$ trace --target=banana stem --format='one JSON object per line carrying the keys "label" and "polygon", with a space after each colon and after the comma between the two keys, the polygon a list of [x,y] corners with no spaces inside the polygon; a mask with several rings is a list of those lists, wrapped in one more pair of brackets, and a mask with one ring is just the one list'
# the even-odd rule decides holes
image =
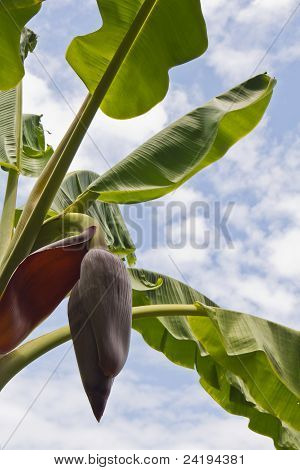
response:
{"label": "banana stem", "polygon": [[32,191],[25,206],[8,250],[8,255],[4,257],[4,262],[0,272],[0,295],[5,289],[12,274],[19,264],[30,252],[46,215],[66,173],[99,107],[102,103],[122,64],[141,30],[147,18],[156,4],[156,0],[145,0],[131,26],[126,34],[92,95],[89,94],[62,141],[43,171]]}
{"label": "banana stem", "polygon": [[17,194],[19,174],[15,169],[9,169],[7,181],[6,191],[3,205],[3,209],[0,224],[0,264],[4,256],[10,243],[13,234],[15,213]]}
{"label": "banana stem", "polygon": [[[69,326],[65,326],[52,332],[37,338],[26,343],[10,353],[0,358],[0,390],[19,372],[29,364],[49,351],[60,345],[65,343],[71,339],[71,335]],[[138,319],[156,317],[185,316],[207,316],[205,312],[208,307],[198,303],[194,305],[153,305],[133,307],[132,312],[133,319]]]}

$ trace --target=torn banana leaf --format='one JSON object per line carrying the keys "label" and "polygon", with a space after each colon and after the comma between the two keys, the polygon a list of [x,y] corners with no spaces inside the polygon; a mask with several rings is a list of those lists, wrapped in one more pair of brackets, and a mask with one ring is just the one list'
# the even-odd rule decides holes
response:
{"label": "torn banana leaf", "polygon": [[163,280],[161,287],[142,292],[133,292],[133,305],[164,304],[186,304],[199,302],[199,317],[184,317],[133,319],[133,326],[151,347],[161,352],[173,362],[179,365],[197,370],[201,378],[200,383],[209,394],[228,412],[249,418],[249,429],[272,438],[277,449],[300,449],[300,370],[299,366],[300,350],[300,333],[258,317],[221,309],[197,291],[174,279],[155,273],[135,269],[131,269],[130,274],[136,282],[155,284],[159,278]]}
{"label": "torn banana leaf", "polygon": [[0,92],[0,166],[4,169],[12,168],[26,176],[38,177],[53,154],[53,148],[45,143],[45,136],[44,129],[41,122],[41,116],[28,114],[22,116],[22,146],[19,161],[17,155],[18,138],[17,135],[18,132],[16,123],[17,121],[16,117],[18,113],[18,101],[16,88],[6,92]]}
{"label": "torn banana leaf", "polygon": [[41,120],[42,116],[37,115],[25,114],[23,117],[23,150],[21,160],[21,173],[27,176],[35,177],[39,176],[54,152],[52,147],[45,142],[45,132]]}
{"label": "torn banana leaf", "polygon": [[[53,149],[45,144],[44,130],[41,121],[41,116],[32,115],[30,114],[22,116],[22,82],[16,87],[6,91],[0,91],[0,166],[3,169],[13,169],[18,173],[29,176],[39,176],[44,167],[53,153]],[[34,32],[24,27],[21,36],[21,43],[20,48],[23,61],[27,57],[28,53],[33,51],[37,42],[37,37]]]}

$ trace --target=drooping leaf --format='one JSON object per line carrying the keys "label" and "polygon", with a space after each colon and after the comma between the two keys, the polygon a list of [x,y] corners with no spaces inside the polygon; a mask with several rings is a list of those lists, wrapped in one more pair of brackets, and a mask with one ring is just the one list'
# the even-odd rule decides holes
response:
{"label": "drooping leaf", "polygon": [[22,122],[22,147],[19,159],[18,154],[18,134],[19,130],[18,121],[18,94],[19,92],[16,88],[11,90],[0,92],[0,164],[4,169],[13,168],[17,171],[26,176],[38,177],[53,153],[52,147],[45,144],[45,136],[43,127],[41,123],[41,116],[28,114],[23,115]]}
{"label": "drooping leaf", "polygon": [[92,94],[100,83],[106,94],[102,96],[101,109],[111,117],[124,119],[133,117],[144,113],[164,98],[169,86],[168,72],[170,68],[196,58],[203,54],[207,47],[207,34],[199,0],[96,0],[103,20],[103,26],[96,32],[75,38],[70,45],[67,52],[67,60]]}
{"label": "drooping leaf", "polygon": [[219,159],[225,155],[229,148],[255,128],[263,116],[270,101],[276,81],[264,74],[254,77],[231,90],[217,97],[183,117],[152,138],[93,182],[85,193],[78,200],[98,197],[101,201],[120,203],[136,203],[158,198],[174,190],[198,172]]}
{"label": "drooping leaf", "polygon": [[[196,322],[190,317],[189,323],[195,336],[199,339],[210,356],[221,366],[229,384],[229,394],[230,402],[235,402],[257,407],[260,412],[260,419],[256,417],[249,427],[255,431],[261,432],[272,437],[277,448],[300,449],[300,372],[298,367],[300,352],[300,336],[299,332],[257,317],[214,307],[206,310],[207,317]],[[204,379],[201,383],[214,398],[214,392]],[[219,391],[215,394],[217,401],[222,402],[221,395]],[[226,404],[227,396],[222,397]],[[224,387],[224,378],[221,385]]]}
{"label": "drooping leaf", "polygon": [[53,148],[45,143],[45,133],[41,121],[41,116],[37,115],[25,114],[23,117],[23,150],[21,160],[21,173],[28,176],[37,177],[41,173],[53,153]]}
{"label": "drooping leaf", "polygon": [[[20,82],[24,75],[24,70],[23,61],[30,47],[33,46],[32,40],[32,36],[28,38],[27,45],[20,48],[21,36],[24,27],[32,17],[38,13],[41,7],[43,0],[1,0],[0,5],[0,61],[1,65],[0,70],[0,90],[9,90],[15,87]],[[24,32],[23,37],[24,40]]]}
{"label": "drooping leaf", "polygon": [[[44,129],[41,123],[41,116],[26,114],[22,116],[22,85],[21,82],[18,86],[7,91],[0,91],[0,166],[4,169],[12,168],[18,172],[28,176],[38,176],[53,153],[53,149],[45,143]],[[24,27],[21,37],[21,54],[23,61],[27,57],[28,53],[33,51],[37,42],[37,37],[34,32]]]}
{"label": "drooping leaf", "polygon": [[156,350],[160,351],[173,362],[184,367],[195,368],[201,376],[200,383],[209,394],[228,412],[248,417],[250,429],[272,438],[276,447],[280,449],[300,449],[300,409],[299,405],[300,391],[300,371],[298,366],[300,354],[300,333],[290,329],[253,316],[221,309],[197,291],[174,279],[158,274],[131,268],[130,273],[135,280],[144,279],[154,284],[160,278],[164,279],[161,287],[147,292],[133,292],[134,305],[163,304],[187,304],[199,301],[199,317],[146,318],[133,320],[133,327],[140,332],[147,343]]}
{"label": "drooping leaf", "polygon": [[62,240],[46,247],[28,256],[18,267],[11,278],[4,293],[0,299],[0,354],[6,354],[14,348],[43,320],[55,309],[79,279],[81,262],[88,250],[89,243],[95,232],[95,228],[91,227],[78,236]]}
{"label": "drooping leaf", "polygon": [[[127,256],[134,257],[135,247],[119,208],[116,204],[109,204],[98,201],[93,201],[89,206],[81,208],[85,213],[99,223],[105,235],[105,240],[109,250],[118,255],[123,257]],[[83,193],[86,189],[99,175],[90,171],[76,171],[67,175],[60,188],[52,204],[52,210],[57,213],[61,213],[75,201],[79,195]]]}
{"label": "drooping leaf", "polygon": [[23,61],[27,58],[28,54],[33,52],[37,45],[37,36],[33,31],[26,27],[22,30],[21,35],[21,39],[20,48],[21,56]]}

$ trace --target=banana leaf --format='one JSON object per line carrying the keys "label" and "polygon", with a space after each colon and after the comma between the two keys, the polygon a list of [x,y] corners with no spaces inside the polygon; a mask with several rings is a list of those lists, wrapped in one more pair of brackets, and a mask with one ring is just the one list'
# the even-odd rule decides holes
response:
{"label": "banana leaf", "polygon": [[[134,257],[135,247],[119,208],[117,204],[109,204],[98,201],[93,201],[88,206],[82,208],[85,214],[95,220],[100,226],[104,234],[106,243],[110,251],[122,257],[128,256],[130,263],[134,262],[135,256]],[[76,171],[67,175],[62,184],[52,204],[51,209],[54,213],[60,214],[73,203],[81,193],[83,193],[86,189],[99,175],[91,171]]]}
{"label": "banana leaf", "polygon": [[94,93],[98,86],[106,90],[102,96],[101,108],[105,113],[114,118],[125,119],[137,116],[147,111],[163,99],[167,92],[169,85],[169,79],[168,72],[170,68],[196,58],[203,54],[207,47],[207,34],[199,0],[97,0],[98,7],[102,17],[103,25],[99,30],[83,36],[76,37],[69,46],[66,56],[69,63],[86,85],[90,93]]}
{"label": "banana leaf", "polygon": [[207,104],[189,113],[153,137],[93,182],[79,200],[98,198],[104,202],[125,203],[137,203],[158,198],[173,191],[198,172],[224,156],[229,148],[254,129],[264,115],[270,101],[276,81],[265,74],[256,76],[208,102]]}
{"label": "banana leaf", "polygon": [[17,117],[18,113],[18,92],[15,88],[11,90],[0,92],[0,166],[4,169],[12,168],[26,176],[38,177],[53,154],[53,148],[45,143],[45,135],[41,120],[41,116],[29,114],[22,115],[22,147],[19,162],[17,157],[18,137],[18,121]]}
{"label": "banana leaf", "polygon": [[43,0],[1,0],[0,5],[0,61],[1,65],[0,70],[0,90],[9,90],[15,87],[20,82],[24,75],[24,68],[23,61],[31,47],[33,47],[32,37],[24,38],[24,32],[22,39],[26,39],[26,45],[20,46],[23,29],[30,19],[38,13],[41,7]]}
{"label": "banana leaf", "polygon": [[[7,91],[0,91],[0,165],[4,170],[13,169],[26,176],[38,177],[53,153],[53,148],[45,144],[45,135],[40,116],[29,114],[22,115],[22,86],[20,82],[18,86]],[[37,37],[34,32],[24,27],[21,36],[21,43],[20,47],[22,59],[25,60],[29,52],[33,52],[37,42]]]}
{"label": "banana leaf", "polygon": [[[300,449],[300,371],[299,367],[300,351],[300,333],[261,318],[219,308],[210,300],[192,288],[172,278],[143,270],[131,269],[130,273],[134,280],[145,285],[144,292],[134,291],[133,298],[134,305],[177,304],[199,303],[199,316],[187,317],[170,317],[134,319],[133,326],[151,347],[161,352],[175,364],[197,370],[200,376],[200,382],[204,389],[228,412],[249,418],[249,428],[256,432],[267,436],[273,439],[275,447],[279,449]],[[161,287],[147,291],[145,282],[155,285],[159,278],[163,280]]]}
{"label": "banana leaf", "polygon": [[41,121],[42,116],[29,114],[25,114],[23,117],[23,148],[21,160],[21,173],[27,176],[38,177],[53,154],[53,148],[45,143],[45,133]]}

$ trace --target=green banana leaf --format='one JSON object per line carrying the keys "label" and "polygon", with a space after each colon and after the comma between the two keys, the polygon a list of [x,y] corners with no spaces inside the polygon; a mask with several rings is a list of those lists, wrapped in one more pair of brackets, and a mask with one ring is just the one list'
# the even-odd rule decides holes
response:
{"label": "green banana leaf", "polygon": [[255,128],[263,116],[270,101],[276,81],[263,73],[249,80],[210,101],[205,105],[191,112],[162,131],[148,141],[93,182],[79,199],[98,198],[104,202],[127,203],[137,203],[158,198],[174,190],[198,172],[219,159],[225,155],[229,148]]}
{"label": "green banana leaf", "polygon": [[23,61],[27,58],[28,54],[33,52],[37,45],[37,36],[33,31],[26,27],[22,30],[21,34],[20,47],[21,58],[22,56]]}
{"label": "green banana leaf", "polygon": [[0,164],[3,169],[7,169],[12,168],[19,172],[18,152],[20,155],[19,148],[21,117],[21,107],[19,94],[21,90],[14,89],[7,91],[1,91],[0,94]]}
{"label": "green banana leaf", "polygon": [[[40,174],[53,153],[53,148],[45,144],[45,136],[43,127],[41,123],[41,116],[29,114],[22,115],[22,85],[20,82],[17,87],[11,89],[6,91],[0,91],[0,166],[4,169],[13,169],[24,175],[36,177]],[[33,52],[37,42],[37,37],[34,32],[24,27],[21,36],[20,50],[22,59],[25,60],[29,52]]]}
{"label": "green banana leaf", "polygon": [[25,47],[20,47],[21,35],[24,27],[30,19],[38,13],[41,7],[43,0],[1,0],[0,5],[0,61],[1,65],[0,70],[0,90],[8,90],[14,88],[20,82],[24,75],[24,71],[23,60],[32,44],[32,37]]}
{"label": "green banana leaf", "polygon": [[108,115],[115,118],[124,119],[131,118],[144,113],[163,99],[167,92],[169,85],[169,79],[168,72],[170,68],[196,58],[203,54],[207,48],[207,36],[205,23],[202,14],[200,0],[96,0],[102,17],[103,25],[98,31],[83,36],[77,37],[72,41],[67,51],[66,57],[69,63],[86,85],[92,94],[100,84],[105,88],[106,95],[102,97],[101,109]]}
{"label": "green banana leaf", "polygon": [[26,176],[38,177],[53,154],[53,150],[51,146],[45,144],[45,136],[43,127],[41,123],[41,116],[28,114],[23,115],[22,120],[22,148],[20,154],[20,159],[18,159],[18,144],[19,122],[18,116],[20,112],[19,105],[19,89],[15,89],[0,92],[0,166],[4,169],[12,168]]}
{"label": "green banana leaf", "polygon": [[35,177],[39,176],[54,152],[52,147],[46,144],[45,139],[45,133],[41,121],[42,116],[29,114],[25,114],[23,117],[23,150],[21,160],[21,173],[27,176]]}
{"label": "green banana leaf", "polygon": [[74,214],[70,213],[59,216],[86,188],[86,187],[100,175],[90,171],[74,171],[66,176],[52,204],[50,215],[55,218],[49,220],[44,223],[33,248],[34,251],[55,241],[81,233],[82,231],[95,223],[100,226],[104,234],[106,244],[109,250],[121,257],[127,257],[129,264],[134,264],[135,260],[135,247],[119,208],[116,204],[109,204],[98,201],[93,201],[89,207],[85,209],[85,214]]}
{"label": "green banana leaf", "polygon": [[[151,347],[161,352],[175,364],[197,370],[201,376],[200,383],[209,394],[228,412],[249,418],[249,428],[258,433],[271,437],[277,449],[300,449],[300,371],[299,367],[300,349],[300,333],[280,325],[253,316],[221,309],[200,293],[175,279],[154,273],[131,268],[129,272],[135,281],[144,284],[144,291],[133,291],[133,305],[164,304],[187,304],[199,302],[199,317],[170,317],[134,319],[133,326]],[[164,280],[161,287],[147,291],[147,283],[154,286],[158,279]]]}

